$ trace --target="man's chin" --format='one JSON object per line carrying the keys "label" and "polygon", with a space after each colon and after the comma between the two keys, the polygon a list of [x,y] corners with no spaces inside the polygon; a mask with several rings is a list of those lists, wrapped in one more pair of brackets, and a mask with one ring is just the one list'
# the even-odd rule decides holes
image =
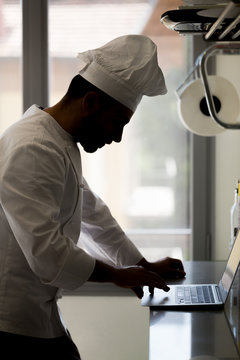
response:
{"label": "man's chin", "polygon": [[104,145],[96,146],[97,145],[93,146],[86,146],[85,145],[84,150],[89,153],[93,153],[97,151],[98,149],[102,148],[105,144]]}
{"label": "man's chin", "polygon": [[84,148],[84,151],[88,153],[93,153],[97,151],[97,148],[92,149],[94,148],[89,149],[91,148]]}

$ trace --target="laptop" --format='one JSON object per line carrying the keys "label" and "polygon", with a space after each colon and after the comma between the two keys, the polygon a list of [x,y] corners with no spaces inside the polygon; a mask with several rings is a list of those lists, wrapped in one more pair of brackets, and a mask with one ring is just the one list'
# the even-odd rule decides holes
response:
{"label": "laptop", "polygon": [[148,291],[148,287],[144,286],[144,295],[141,301],[141,305],[156,308],[185,310],[194,308],[206,310],[208,308],[220,309],[224,306],[231,288],[233,281],[238,269],[240,258],[240,231],[239,231],[231,251],[222,276],[218,284],[181,284],[169,285],[170,289],[168,292],[155,288],[153,297]]}

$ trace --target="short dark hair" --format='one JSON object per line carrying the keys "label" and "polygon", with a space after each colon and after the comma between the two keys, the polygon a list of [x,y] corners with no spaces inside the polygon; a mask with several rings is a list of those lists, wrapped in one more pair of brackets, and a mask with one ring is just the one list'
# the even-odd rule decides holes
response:
{"label": "short dark hair", "polygon": [[91,91],[93,91],[97,92],[102,100],[109,102],[115,102],[117,101],[88,81],[78,74],[71,81],[69,87],[65,96],[65,99],[73,100],[79,98],[83,96],[87,93]]}

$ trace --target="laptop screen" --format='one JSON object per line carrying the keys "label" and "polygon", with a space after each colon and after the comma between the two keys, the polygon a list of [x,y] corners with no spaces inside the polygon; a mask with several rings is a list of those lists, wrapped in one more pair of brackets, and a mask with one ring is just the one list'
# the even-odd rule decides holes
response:
{"label": "laptop screen", "polygon": [[226,267],[221,280],[222,285],[224,289],[224,291],[228,293],[231,287],[232,282],[237,271],[239,263],[240,257],[240,231],[239,231],[231,251],[227,262]]}

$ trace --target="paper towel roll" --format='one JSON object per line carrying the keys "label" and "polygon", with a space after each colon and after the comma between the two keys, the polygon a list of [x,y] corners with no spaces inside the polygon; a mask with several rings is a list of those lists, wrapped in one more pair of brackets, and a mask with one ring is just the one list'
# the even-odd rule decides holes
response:
{"label": "paper towel roll", "polygon": [[[197,135],[206,136],[213,136],[222,132],[226,129],[218,124],[217,122],[212,119],[209,113],[205,97],[204,88],[201,79],[197,79],[188,84],[182,93],[178,102],[178,112],[181,120],[186,128]],[[213,97],[218,118],[225,123],[236,123],[240,109],[240,102],[238,94],[235,88],[231,82],[225,78],[217,76],[208,76],[208,81],[211,93]]]}

